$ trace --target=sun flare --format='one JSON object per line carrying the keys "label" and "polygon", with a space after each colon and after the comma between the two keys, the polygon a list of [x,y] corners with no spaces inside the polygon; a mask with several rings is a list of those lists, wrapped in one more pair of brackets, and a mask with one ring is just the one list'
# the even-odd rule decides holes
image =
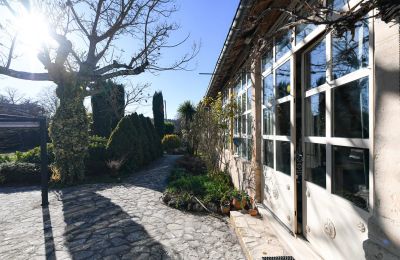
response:
{"label": "sun flare", "polygon": [[30,54],[36,55],[39,50],[43,44],[47,44],[50,43],[51,39],[49,34],[48,25],[46,21],[43,16],[39,13],[33,12],[28,12],[30,13],[25,13],[19,17],[16,22],[18,33],[18,39],[24,50],[26,52]]}

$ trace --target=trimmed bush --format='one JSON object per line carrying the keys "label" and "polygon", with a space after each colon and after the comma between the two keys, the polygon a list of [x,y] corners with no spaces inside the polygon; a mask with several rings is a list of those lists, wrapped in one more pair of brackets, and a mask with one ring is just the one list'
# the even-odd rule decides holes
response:
{"label": "trimmed bush", "polygon": [[107,151],[109,155],[109,159],[117,161],[123,160],[121,168],[122,171],[133,171],[149,163],[156,158],[158,158],[162,153],[160,142],[154,127],[151,122],[150,119],[136,113],[124,117],[118,124],[112,133],[107,144]]}
{"label": "trimmed bush", "polygon": [[90,136],[89,139],[88,157],[85,160],[85,166],[87,174],[92,176],[97,175],[102,175],[108,173],[108,169],[106,164],[107,156],[107,152],[106,148],[107,144],[107,139],[103,137],[97,136]]}
{"label": "trimmed bush", "polygon": [[181,141],[178,135],[173,134],[171,135],[165,135],[162,140],[162,145],[164,150],[169,153],[173,152],[173,151],[181,146]]}
{"label": "trimmed bush", "polygon": [[11,162],[5,163],[0,165],[0,184],[17,184],[15,183],[24,184],[40,184],[41,180],[40,165],[31,163]]}

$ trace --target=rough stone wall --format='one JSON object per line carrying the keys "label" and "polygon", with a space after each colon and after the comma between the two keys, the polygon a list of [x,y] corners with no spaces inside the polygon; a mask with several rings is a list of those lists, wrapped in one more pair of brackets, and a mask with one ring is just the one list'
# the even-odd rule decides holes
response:
{"label": "rough stone wall", "polygon": [[375,41],[374,66],[375,72],[374,119],[375,123],[374,134],[374,187],[373,216],[369,219],[368,228],[369,232],[368,236],[368,240],[364,242],[364,247],[367,259],[400,259],[400,126],[400,30],[399,25],[390,24],[386,24],[379,20],[374,23]]}

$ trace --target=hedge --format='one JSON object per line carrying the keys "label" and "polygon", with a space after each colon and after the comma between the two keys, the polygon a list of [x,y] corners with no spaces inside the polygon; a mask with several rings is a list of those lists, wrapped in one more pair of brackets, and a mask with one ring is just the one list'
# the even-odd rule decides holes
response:
{"label": "hedge", "polygon": [[136,113],[134,113],[121,119],[117,126],[111,134],[107,144],[107,150],[110,160],[123,160],[123,164],[121,168],[122,171],[134,171],[147,164],[162,154],[163,153],[159,151],[161,147],[159,138],[157,138],[157,134],[154,127],[151,123],[150,119]]}

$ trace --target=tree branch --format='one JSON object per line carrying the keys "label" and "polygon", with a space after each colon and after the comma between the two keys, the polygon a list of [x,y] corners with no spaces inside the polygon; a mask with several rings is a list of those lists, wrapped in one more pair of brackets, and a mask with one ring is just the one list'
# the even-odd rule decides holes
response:
{"label": "tree branch", "polygon": [[11,77],[25,80],[40,81],[46,81],[51,80],[48,73],[34,73],[22,71],[13,70],[2,66],[0,66],[0,74],[6,75]]}

